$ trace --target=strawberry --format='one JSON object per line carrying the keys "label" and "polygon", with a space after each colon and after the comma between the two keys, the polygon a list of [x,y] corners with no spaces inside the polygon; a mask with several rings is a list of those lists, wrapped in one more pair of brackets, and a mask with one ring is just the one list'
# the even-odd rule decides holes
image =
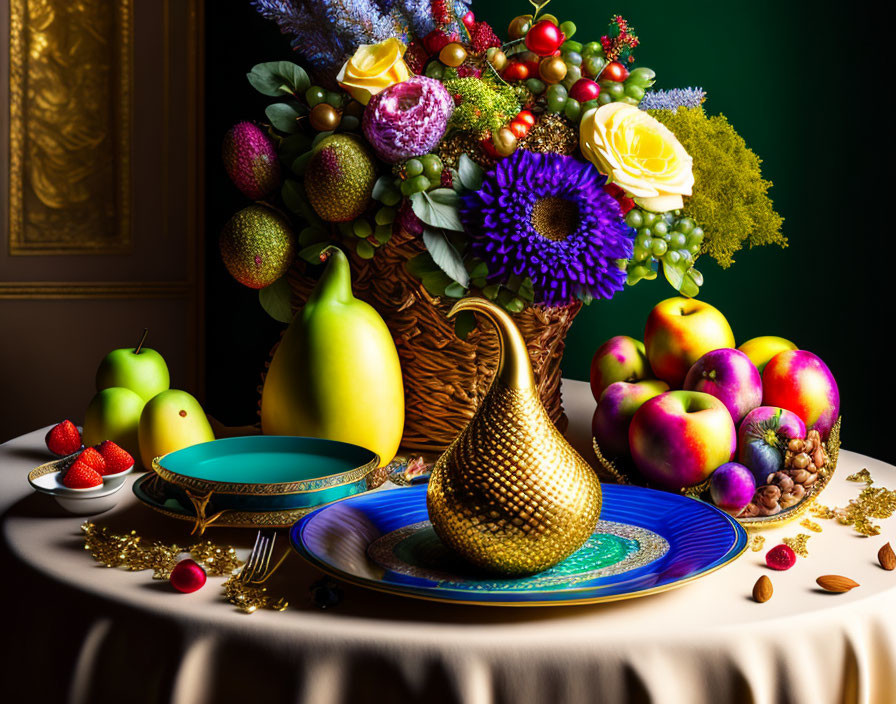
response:
{"label": "strawberry", "polygon": [[47,434],[45,440],[48,449],[53,453],[59,456],[65,456],[73,453],[80,449],[82,445],[82,440],[79,432],[76,426],[69,420],[65,420],[52,428]]}
{"label": "strawberry", "polygon": [[134,463],[133,457],[126,451],[112,441],[106,440],[98,446],[99,453],[105,461],[105,471],[100,473],[106,475],[116,474],[130,468]]}
{"label": "strawberry", "polygon": [[77,458],[67,471],[62,479],[62,484],[67,487],[75,489],[90,488],[98,486],[102,484],[102,479],[101,475],[87,464]]}
{"label": "strawberry", "polygon": [[87,447],[78,455],[76,459],[84,463],[98,473],[102,475],[107,473],[107,467],[105,459],[97,450],[92,447]]}

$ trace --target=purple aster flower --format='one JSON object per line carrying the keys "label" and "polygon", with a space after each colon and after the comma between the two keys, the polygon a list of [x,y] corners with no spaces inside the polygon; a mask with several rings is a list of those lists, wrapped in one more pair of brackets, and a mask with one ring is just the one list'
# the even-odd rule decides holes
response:
{"label": "purple aster flower", "polygon": [[427,153],[437,144],[445,132],[448,119],[453,111],[454,102],[442,83],[436,80],[422,76],[414,76],[405,81],[392,85],[372,97],[364,111],[362,125],[364,134],[380,158],[389,163],[395,163]]}
{"label": "purple aster flower", "polygon": [[536,153],[518,149],[513,155],[500,161],[487,175],[480,190],[466,194],[462,199],[461,216],[471,240],[471,252],[488,266],[490,283],[506,283],[512,276],[529,277],[534,285],[535,302],[551,306],[567,305],[575,299],[610,298],[623,287],[627,275],[617,262],[632,257],[634,231],[626,225],[618,203],[602,189],[606,179],[589,163],[555,153]]}

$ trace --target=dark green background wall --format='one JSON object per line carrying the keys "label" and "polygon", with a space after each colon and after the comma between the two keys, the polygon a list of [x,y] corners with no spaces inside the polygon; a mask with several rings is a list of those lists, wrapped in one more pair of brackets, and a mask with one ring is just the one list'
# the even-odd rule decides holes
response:
{"label": "dark green background wall", "polygon": [[[890,174],[885,166],[892,161],[892,122],[877,111],[884,108],[889,60],[873,41],[883,21],[860,12],[859,6],[840,3],[737,2],[634,0],[611,4],[565,0],[553,0],[549,11],[578,25],[577,40],[599,39],[611,14],[621,12],[633,24],[642,41],[636,58],[658,72],[657,88],[700,85],[708,92],[707,111],[724,113],[763,160],[764,175],[775,183],[771,193],[782,216],[791,247],[744,250],[730,269],[722,270],[703,257],[698,265],[707,280],[699,297],[720,308],[732,324],[738,342],[763,334],[783,335],[825,359],[840,383],[845,447],[896,463],[896,451],[887,438],[893,417],[894,363],[889,342],[895,290],[888,248]],[[254,63],[291,57],[288,42],[273,25],[257,16],[245,0],[211,4],[207,11],[207,120],[208,332],[209,354],[207,403],[209,412],[232,424],[254,422],[259,374],[281,328],[260,311],[255,294],[231,281],[217,255],[216,233],[231,214],[246,203],[222,172],[219,157],[221,135],[237,120],[260,118],[265,104],[249,86],[243,75]],[[642,337],[644,320],[652,305],[674,293],[664,281],[642,282],[608,302],[598,302],[583,310],[568,338],[563,367],[565,376],[586,380],[592,351],[606,338],[619,333]],[[473,4],[479,19],[489,20],[502,36],[511,17],[528,11],[528,2],[502,0]]]}

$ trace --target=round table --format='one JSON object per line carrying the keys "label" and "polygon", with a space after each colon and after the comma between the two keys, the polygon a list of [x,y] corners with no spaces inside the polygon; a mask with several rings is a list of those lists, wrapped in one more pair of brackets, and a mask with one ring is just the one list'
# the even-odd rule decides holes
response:
{"label": "round table", "polygon": [[[728,567],[673,591],[628,601],[580,607],[497,608],[430,603],[344,586],[344,601],[334,609],[320,611],[311,604],[308,586],[321,576],[293,554],[273,578],[270,590],[291,600],[289,610],[243,614],[222,600],[219,577],[191,595],[176,594],[166,582],[151,580],[151,573],[103,568],[82,549],[81,518],[60,512],[51,498],[32,493],[25,477],[29,469],[48,459],[41,429],[0,446],[0,496],[6,623],[3,689],[34,701],[109,702],[308,702],[313,704],[416,701],[479,704],[660,702],[664,704],[896,702],[896,572],[885,572],[876,561],[877,548],[894,537],[895,520],[883,521],[883,534],[869,539],[829,519],[817,535],[795,524],[766,533],[766,548],[800,532],[810,533],[809,554],[787,572],[773,573],[764,566],[764,551],[749,551]],[[134,529],[147,538],[189,545],[188,524],[161,516],[138,503],[126,486],[117,507],[94,520],[118,532]],[[896,487],[896,467],[844,450],[835,476],[821,502],[843,507],[864,485],[846,481],[846,476],[867,466],[879,486]],[[588,457],[593,403],[587,383],[566,381],[563,387],[572,440]],[[846,594],[827,594],[816,587],[815,577],[831,573],[846,575],[862,585]],[[210,528],[205,537],[248,550],[255,532]],[[771,577],[775,590],[772,600],[760,605],[750,598],[753,584],[763,573]]]}

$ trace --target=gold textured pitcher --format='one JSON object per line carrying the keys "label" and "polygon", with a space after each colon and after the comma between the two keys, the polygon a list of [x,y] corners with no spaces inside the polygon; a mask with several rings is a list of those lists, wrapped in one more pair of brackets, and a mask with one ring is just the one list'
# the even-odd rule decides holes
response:
{"label": "gold textured pitcher", "polygon": [[500,307],[480,297],[459,300],[448,316],[467,310],[481,313],[496,327],[500,343],[500,359],[492,385],[473,419],[435,463],[427,493],[428,515],[439,538],[474,565],[505,575],[524,575],[539,572],[560,562],[584,544],[596,526],[601,506],[601,489],[596,473],[555,428],[540,401],[525,342],[511,317]]}

